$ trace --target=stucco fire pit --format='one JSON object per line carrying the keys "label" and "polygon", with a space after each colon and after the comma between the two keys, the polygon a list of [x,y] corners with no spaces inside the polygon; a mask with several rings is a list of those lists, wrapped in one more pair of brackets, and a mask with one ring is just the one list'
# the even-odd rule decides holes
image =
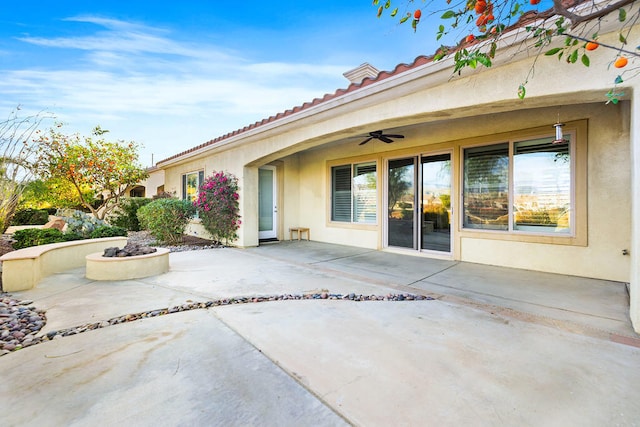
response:
{"label": "stucco fire pit", "polygon": [[157,248],[156,252],[148,254],[123,257],[105,257],[103,252],[93,253],[86,256],[86,277],[91,280],[110,281],[124,280],[148,277],[165,273],[169,271],[169,249],[163,248]]}

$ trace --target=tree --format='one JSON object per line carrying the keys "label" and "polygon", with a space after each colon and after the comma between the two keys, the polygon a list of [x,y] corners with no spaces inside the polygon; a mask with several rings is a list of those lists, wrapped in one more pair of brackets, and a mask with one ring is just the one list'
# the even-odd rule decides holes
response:
{"label": "tree", "polygon": [[[39,179],[33,180],[27,183],[21,196],[19,204],[19,209],[23,209],[27,208],[34,209],[63,208],[80,208],[81,206],[76,195],[76,189],[70,181],[57,177],[44,180]],[[83,197],[92,204],[95,202],[96,195],[94,190],[87,186],[83,190]]]}
{"label": "tree", "polygon": [[[53,178],[65,179],[73,185],[79,202],[97,218],[102,219],[115,208],[120,198],[135,184],[148,177],[146,170],[138,164],[138,145],[134,142],[108,141],[102,136],[109,131],[96,127],[92,132],[92,136],[81,138],[79,134],[65,135],[59,131],[61,124],[57,127],[39,135],[37,141],[39,145],[37,157],[40,175],[46,179]],[[92,188],[98,196],[96,204],[86,195],[86,187]]]}
{"label": "tree", "polygon": [[[414,0],[403,1],[405,13],[398,15],[399,7],[393,7],[398,2],[374,0],[373,4],[378,6],[378,17],[382,16],[386,10],[390,10],[390,17],[398,19],[399,23],[411,22],[411,26],[415,32],[425,16],[437,16],[443,21],[436,29],[435,40],[448,39],[458,40],[454,46],[441,45],[433,57],[436,61],[453,54],[454,72],[460,74],[464,68],[474,69],[479,66],[491,67],[499,42],[505,35],[519,32],[525,35],[522,47],[538,56],[555,56],[570,63],[579,63],[590,67],[590,53],[601,46],[611,52],[611,65],[620,70],[613,83],[613,88],[606,94],[608,102],[617,103],[622,94],[617,88],[625,79],[638,76],[640,67],[632,67],[640,61],[640,47],[638,40],[628,40],[631,30],[640,20],[640,6],[633,0],[553,0],[553,6],[544,12],[537,11],[541,0],[446,0],[446,4],[429,0],[423,0],[424,8],[416,8]],[[619,37],[617,45],[604,44],[597,41],[604,17],[616,14]],[[534,71],[534,64],[518,89],[517,95],[522,99],[526,96],[526,86]],[[557,46],[558,39],[563,41],[562,46]]]}
{"label": "tree", "polygon": [[21,107],[16,107],[4,121],[0,122],[0,231],[4,232],[9,225],[12,218],[15,213],[20,197],[27,183],[33,175],[33,162],[34,146],[32,136],[45,120],[53,119],[49,113],[40,113],[24,117],[20,116]]}

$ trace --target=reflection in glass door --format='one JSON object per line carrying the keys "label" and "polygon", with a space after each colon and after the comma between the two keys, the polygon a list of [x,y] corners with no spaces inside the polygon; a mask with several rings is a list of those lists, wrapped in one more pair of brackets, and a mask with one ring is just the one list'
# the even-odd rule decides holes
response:
{"label": "reflection in glass door", "polygon": [[389,246],[403,247],[416,249],[414,216],[415,204],[415,158],[390,160],[388,165],[387,198],[387,242]]}
{"label": "reflection in glass door", "polygon": [[276,229],[277,219],[276,192],[276,169],[272,166],[259,167],[259,203],[258,207],[259,215],[259,239],[275,239],[277,236],[277,227]]}
{"label": "reflection in glass door", "polygon": [[422,157],[421,164],[422,185],[421,198],[421,249],[445,252],[451,252],[451,154],[445,154]]}
{"label": "reflection in glass door", "polygon": [[394,247],[451,253],[451,153],[442,154],[391,160],[388,164],[387,175],[387,246]]}

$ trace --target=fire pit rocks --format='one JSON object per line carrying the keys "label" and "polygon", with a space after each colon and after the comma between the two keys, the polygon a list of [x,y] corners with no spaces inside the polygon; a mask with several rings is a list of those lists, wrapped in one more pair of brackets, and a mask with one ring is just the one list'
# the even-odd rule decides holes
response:
{"label": "fire pit rocks", "polygon": [[157,252],[157,248],[144,245],[129,243],[121,249],[118,247],[109,247],[104,250],[103,257],[129,257],[134,256],[145,255]]}

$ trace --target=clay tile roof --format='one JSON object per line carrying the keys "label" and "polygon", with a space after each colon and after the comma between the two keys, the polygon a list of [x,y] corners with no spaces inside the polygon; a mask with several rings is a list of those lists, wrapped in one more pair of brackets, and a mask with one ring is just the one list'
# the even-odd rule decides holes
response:
{"label": "clay tile roof", "polygon": [[[228,139],[232,137],[299,112],[329,101],[333,99],[358,90],[374,83],[382,81],[390,77],[398,75],[433,61],[434,55],[420,55],[411,62],[407,64],[403,63],[399,64],[391,71],[382,71],[374,78],[366,77],[359,83],[351,83],[346,89],[337,89],[334,93],[326,94],[321,98],[315,98],[310,102],[306,102],[299,106],[294,107],[285,111],[261,120],[245,127],[215,138],[198,146],[176,154],[158,162],[160,163],[169,161],[198,150],[212,145]],[[513,25],[504,30],[506,31],[524,26],[535,20],[548,18],[554,14],[553,8],[542,12],[528,11]],[[572,6],[583,2],[587,0],[566,0],[562,3]],[[462,43],[456,47],[450,48],[449,53],[461,47]],[[478,41],[476,40],[465,45],[473,44]]]}

